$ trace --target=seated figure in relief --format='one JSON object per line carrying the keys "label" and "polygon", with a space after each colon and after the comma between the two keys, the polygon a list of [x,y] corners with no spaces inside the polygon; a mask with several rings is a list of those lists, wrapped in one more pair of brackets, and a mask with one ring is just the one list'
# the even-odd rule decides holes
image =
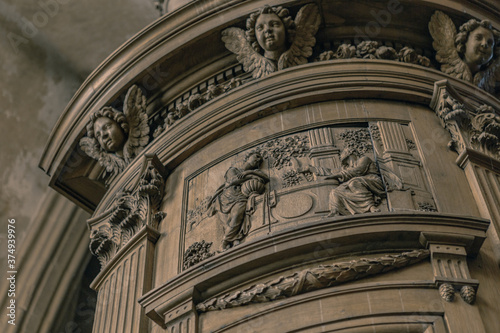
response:
{"label": "seated figure in relief", "polygon": [[222,39],[227,49],[236,54],[238,61],[242,64],[246,72],[252,72],[254,78],[259,78],[285,68],[307,63],[307,58],[312,55],[312,49],[316,41],[314,37],[321,21],[318,9],[315,4],[307,4],[300,9],[294,22],[289,14],[288,10],[281,7],[265,6],[257,12],[250,15],[246,23],[246,32],[239,28],[232,27],[222,31]]}
{"label": "seated figure in relief", "polygon": [[332,179],[338,181],[339,185],[329,193],[329,206],[330,214],[327,216],[348,215],[370,212],[376,212],[380,211],[377,207],[381,202],[382,198],[386,197],[384,184],[375,163],[368,156],[358,156],[355,149],[348,147],[342,151],[341,156],[342,170],[335,172],[329,169],[310,166],[298,169],[299,172],[311,172],[318,176],[323,176],[323,179]]}
{"label": "seated figure in relief", "polygon": [[91,157],[99,162],[106,170],[110,174],[115,175],[123,171],[130,161],[146,146],[149,141],[149,127],[147,121],[146,104],[146,100],[141,91],[137,86],[132,86],[126,94],[124,106],[124,111],[121,112],[111,107],[105,107],[97,111],[90,115],[90,121],[87,125],[87,136],[80,139],[80,145],[84,152]]}
{"label": "seated figure in relief", "polygon": [[224,224],[224,230],[223,248],[226,249],[239,244],[242,239],[246,237],[250,229],[250,223],[249,216],[252,215],[255,209],[255,197],[265,192],[265,184],[269,181],[269,177],[259,169],[263,159],[259,152],[250,152],[245,158],[242,168],[230,167],[225,174],[225,183],[218,188],[211,201],[209,207],[218,200],[219,207],[215,207],[222,215],[221,219]]}
{"label": "seated figure in relief", "polygon": [[430,19],[429,26],[429,30],[434,40],[433,47],[437,52],[435,59],[441,63],[441,71],[454,77],[468,81],[489,92],[494,94],[496,81],[500,80],[500,32],[492,27],[491,23],[486,20],[480,21],[472,19],[461,26],[458,33],[452,20],[445,14],[437,10]]}

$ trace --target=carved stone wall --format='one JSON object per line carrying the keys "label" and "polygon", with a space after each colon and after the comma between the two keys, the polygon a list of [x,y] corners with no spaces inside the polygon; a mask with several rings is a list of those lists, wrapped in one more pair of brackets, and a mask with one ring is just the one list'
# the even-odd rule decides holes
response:
{"label": "carved stone wall", "polygon": [[[487,86],[447,72],[444,51],[471,71],[475,69],[442,35],[459,38],[451,17],[435,13],[436,3],[361,1],[336,9],[334,2],[271,1],[266,4],[253,1],[214,1],[191,3],[166,16],[142,37],[147,44],[138,58],[130,45],[121,50],[134,65],[132,71],[124,70],[106,88],[98,86],[95,99],[80,110],[81,116],[71,131],[60,136],[61,144],[83,142],[88,155],[102,161],[123,156],[125,163],[104,186],[101,166],[85,155],[77,168],[68,166],[69,157],[81,156],[76,144],[65,154],[54,153],[60,148],[53,145],[44,160],[53,176],[52,184],[95,212],[90,222],[92,251],[104,266],[93,286],[100,291],[94,331],[195,332],[235,332],[247,329],[258,332],[315,331],[321,329],[345,332],[383,331],[438,332],[483,332],[500,330],[493,313],[500,308],[498,282],[493,278],[500,270],[490,251],[499,248],[497,221],[498,100]],[[359,40],[358,26],[373,27],[369,14],[392,18],[373,40]],[[130,141],[116,149],[104,136],[103,115]],[[491,63],[479,65],[482,77],[492,79],[498,55],[491,53]],[[449,9],[453,19],[465,23],[467,14]],[[396,32],[413,44],[412,48],[395,40]],[[88,142],[105,150],[104,156],[89,148]],[[480,23],[492,35],[497,33],[485,23]],[[156,79],[157,86],[139,84]],[[60,123],[67,122],[74,104]],[[468,4],[479,13],[484,7]],[[413,13],[421,15],[419,20],[411,20]],[[95,122],[83,121],[85,113]]]}

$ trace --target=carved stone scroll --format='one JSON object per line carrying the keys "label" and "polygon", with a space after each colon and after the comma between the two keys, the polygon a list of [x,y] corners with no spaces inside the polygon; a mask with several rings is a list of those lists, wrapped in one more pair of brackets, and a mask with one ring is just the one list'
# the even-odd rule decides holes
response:
{"label": "carved stone scroll", "polygon": [[460,96],[446,80],[436,82],[434,90],[434,94],[431,102],[431,106],[439,117],[444,128],[448,130],[452,139],[449,146],[459,154],[466,150],[467,148],[476,150],[496,160],[500,160],[500,114],[490,106],[485,105],[475,108],[465,104]]}
{"label": "carved stone scroll", "polygon": [[315,268],[306,269],[287,276],[281,276],[274,280],[259,284],[215,298],[210,299],[197,305],[197,310],[203,312],[235,307],[245,305],[252,303],[261,303],[294,296],[299,294],[308,292],[341,284],[350,281],[408,266],[423,260],[429,256],[429,251],[425,250],[416,250],[411,252],[406,252],[396,255],[387,255],[383,257],[368,259],[360,259],[349,262],[327,265],[322,265]]}
{"label": "carved stone scroll", "polygon": [[155,230],[165,214],[159,210],[163,195],[165,178],[167,175],[166,171],[161,163],[155,155],[150,155],[145,157],[144,164],[137,181],[130,191],[122,192],[110,208],[104,215],[88,221],[91,226],[91,233],[90,250],[99,260],[103,268],[125,244],[141,229],[147,225]]}

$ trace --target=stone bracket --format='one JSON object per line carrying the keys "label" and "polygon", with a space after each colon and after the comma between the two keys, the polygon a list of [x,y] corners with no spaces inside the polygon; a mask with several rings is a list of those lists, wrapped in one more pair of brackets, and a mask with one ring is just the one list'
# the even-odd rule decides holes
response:
{"label": "stone bracket", "polygon": [[467,263],[467,248],[473,249],[472,245],[475,237],[463,235],[457,237],[453,235],[447,235],[436,233],[421,233],[421,242],[430,249],[431,257],[431,262],[434,273],[434,281],[439,290],[441,297],[448,302],[452,302],[455,297],[455,292],[459,292],[462,299],[470,305],[475,301],[477,290],[479,285],[479,281],[471,278]]}
{"label": "stone bracket", "polygon": [[496,160],[500,160],[500,138],[496,129],[500,124],[500,115],[492,106],[488,105],[473,106],[466,102],[464,98],[451,86],[447,80],[442,80],[435,83],[433,97],[430,106],[436,113],[441,122],[442,126],[447,129],[451,136],[451,140],[449,146],[459,154],[471,148],[484,154]]}

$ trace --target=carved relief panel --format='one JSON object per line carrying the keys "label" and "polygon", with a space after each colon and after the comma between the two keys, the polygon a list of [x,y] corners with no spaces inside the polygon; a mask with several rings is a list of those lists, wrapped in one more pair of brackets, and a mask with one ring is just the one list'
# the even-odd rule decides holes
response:
{"label": "carved relief panel", "polygon": [[187,188],[184,206],[184,250],[182,268],[186,269],[222,251],[267,234],[324,218],[339,218],[350,215],[400,210],[418,210],[435,211],[435,204],[428,185],[408,126],[393,122],[376,122],[368,124],[316,128],[275,138],[251,147],[232,156],[209,165],[187,179],[185,184]]}

